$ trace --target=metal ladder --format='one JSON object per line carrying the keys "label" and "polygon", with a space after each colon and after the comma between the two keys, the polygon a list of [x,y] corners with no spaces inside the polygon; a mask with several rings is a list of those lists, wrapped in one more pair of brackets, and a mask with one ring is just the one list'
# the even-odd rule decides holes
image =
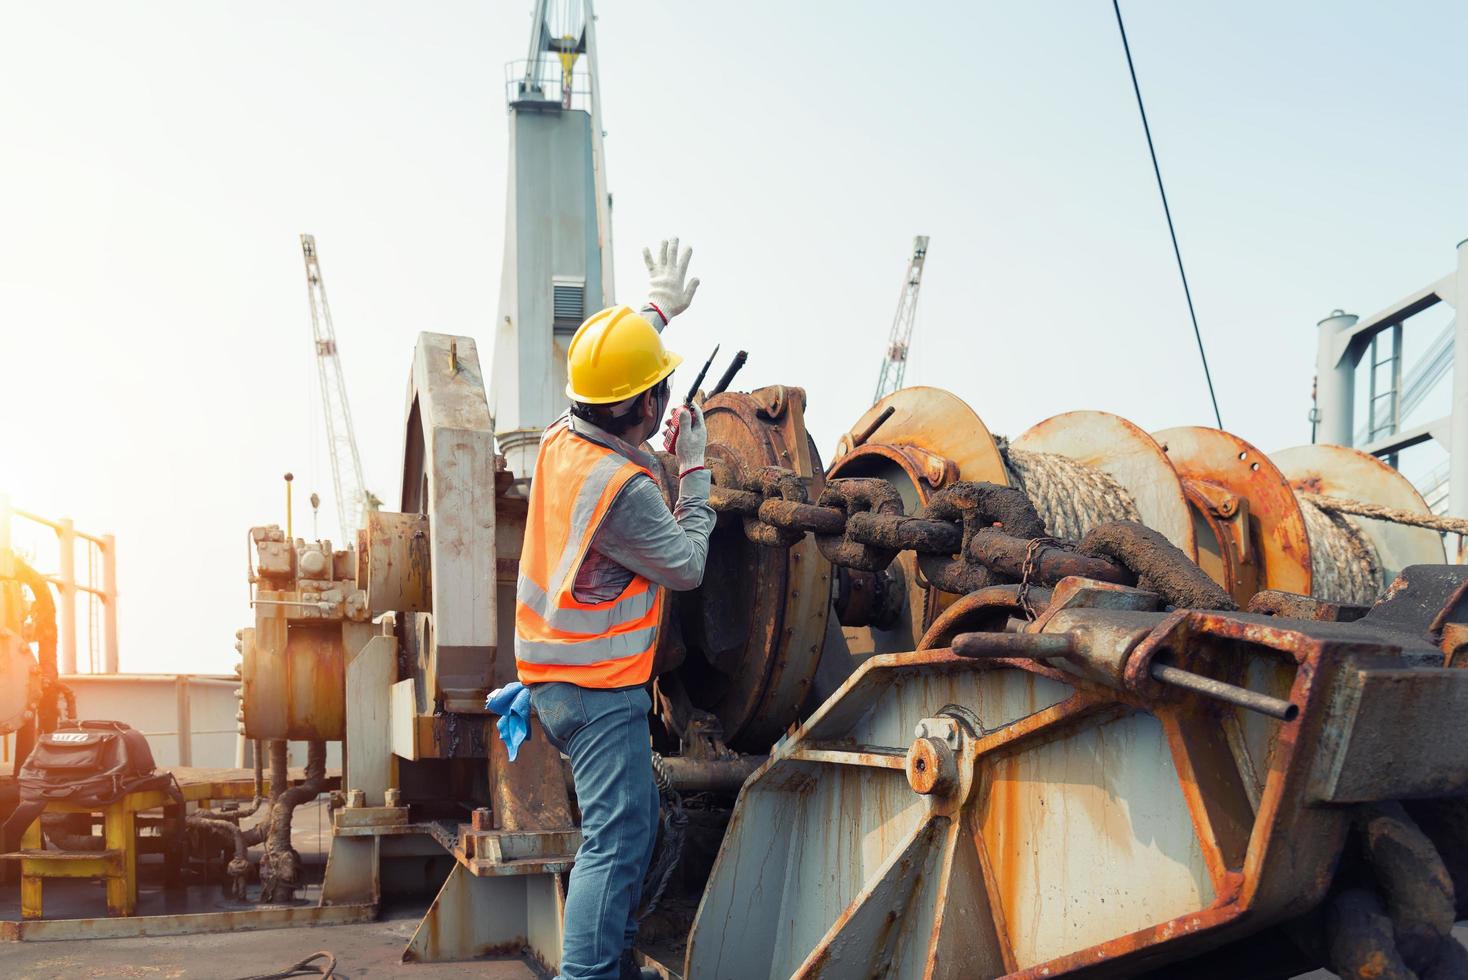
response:
{"label": "metal ladder", "polygon": [[[1402,363],[1402,323],[1396,323],[1390,329],[1390,346],[1386,357],[1381,356],[1387,347],[1384,331],[1373,336],[1370,343],[1369,360],[1368,441],[1373,442],[1380,437],[1394,434],[1399,430],[1401,415]],[[1384,460],[1393,467],[1397,466],[1396,453]]]}

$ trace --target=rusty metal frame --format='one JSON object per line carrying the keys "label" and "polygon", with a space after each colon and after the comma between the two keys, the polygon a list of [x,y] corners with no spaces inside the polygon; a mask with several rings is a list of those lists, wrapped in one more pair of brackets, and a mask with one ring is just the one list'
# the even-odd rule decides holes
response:
{"label": "rusty metal frame", "polygon": [[[1056,626],[1089,614],[1097,625],[1142,617],[1151,625],[1143,642],[1125,650],[1124,670],[1107,681],[1063,672],[1041,661],[971,659],[940,648],[871,658],[746,782],[690,937],[684,975],[763,976],[788,966],[794,976],[849,976],[878,964],[895,975],[1044,977],[1119,975],[1181,959],[1308,910],[1326,894],[1350,823],[1350,810],[1323,805],[1324,774],[1352,739],[1349,692],[1367,675],[1388,691],[1400,686],[1403,670],[1415,671],[1420,686],[1435,688],[1454,671],[1424,665],[1435,651],[1410,635],[1385,629],[1381,620],[1349,624],[1294,621],[1250,614],[1180,611],[1151,613],[1087,608]],[[1019,954],[1012,941],[1013,870],[993,849],[1013,832],[994,838],[985,816],[1006,768],[1042,748],[1134,718],[1154,718],[1189,828],[1181,833],[1194,842],[1207,884],[1197,904],[1149,924],[1039,957]],[[962,788],[916,815],[890,782],[912,756],[886,718],[911,718],[920,706],[892,699],[915,698],[931,713],[954,695],[956,678],[1006,676],[1063,680],[1067,694],[962,743]],[[827,833],[887,856],[880,866],[858,860],[826,869],[829,878],[865,880],[816,942],[808,926],[773,925],[774,936],[730,916],[757,917],[761,891],[784,918],[817,916],[796,866],[809,859],[762,835],[775,826],[801,836],[800,810],[846,798],[865,785],[858,811],[842,809]],[[1250,683],[1300,706],[1294,721],[1243,719],[1238,709],[1159,687],[1148,674],[1158,657],[1224,680]],[[1013,605],[1012,590],[993,589],[963,611],[981,619]],[[1448,684],[1449,702],[1468,704],[1468,685]],[[894,740],[880,745],[860,734],[884,725]],[[1380,792],[1421,792],[1422,786],[1381,783]],[[1354,732],[1368,741],[1397,740],[1400,733]],[[1082,907],[1074,913],[1082,919],[1104,917],[1103,907]],[[1068,887],[1026,875],[1026,887]],[[1444,764],[1459,767],[1461,753],[1445,749]],[[958,886],[964,877],[983,880],[979,891]],[[1056,787],[1056,806],[1065,806],[1072,795]],[[1424,780],[1430,767],[1417,767],[1409,778]],[[820,796],[816,788],[833,778],[835,788]],[[1026,629],[1045,630],[1044,616]],[[958,846],[975,840],[973,854]]]}

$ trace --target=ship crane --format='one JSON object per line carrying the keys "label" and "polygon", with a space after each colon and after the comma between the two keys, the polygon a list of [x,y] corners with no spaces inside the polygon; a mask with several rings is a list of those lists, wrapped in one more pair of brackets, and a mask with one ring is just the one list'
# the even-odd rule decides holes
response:
{"label": "ship crane", "polygon": [[903,379],[914,325],[921,280],[929,238],[921,235],[914,238],[913,248],[892,327],[873,402],[880,400],[903,386]]}
{"label": "ship crane", "polygon": [[382,502],[365,488],[361,461],[354,430],[336,338],[319,264],[314,235],[301,234],[301,241],[306,270],[311,321],[334,486],[343,545],[349,547],[355,540],[355,532],[362,524],[364,510],[377,510]]}

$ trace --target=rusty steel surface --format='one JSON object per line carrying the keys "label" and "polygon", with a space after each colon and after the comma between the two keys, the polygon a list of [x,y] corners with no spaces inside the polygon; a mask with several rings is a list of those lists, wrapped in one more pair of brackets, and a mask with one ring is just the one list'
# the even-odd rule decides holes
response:
{"label": "rusty steel surface", "polygon": [[1062,455],[1108,475],[1133,497],[1142,523],[1160,532],[1190,558],[1197,558],[1196,534],[1182,483],[1168,456],[1156,440],[1139,427],[1119,416],[1100,411],[1075,411],[1056,415],[1035,425],[1011,441],[1013,449]]}
{"label": "rusty steel surface", "polygon": [[[1008,476],[996,442],[978,415],[958,396],[939,388],[913,387],[896,391],[873,406],[841,437],[827,475],[832,478],[873,477],[889,480],[900,494],[906,515],[916,515],[934,492],[958,480],[1008,484]],[[893,577],[907,595],[898,620],[883,629],[868,625],[844,627],[842,633],[852,667],[871,654],[914,649],[932,619],[954,598],[928,586],[913,553],[900,554],[891,566]]]}
{"label": "rusty steel surface", "polygon": [[493,426],[475,342],[470,338],[423,332],[418,338],[410,379],[403,455],[401,512],[429,517],[428,557],[431,574],[431,613],[406,613],[398,617],[401,659],[419,678],[423,698],[461,710],[480,710],[496,676],[499,657],[498,603],[493,601],[496,579],[496,498],[502,487],[494,446]]}
{"label": "rusty steel surface", "polygon": [[[740,520],[725,518],[713,532],[703,588],[677,596],[682,641],[688,651],[677,673],[695,707],[712,712],[721,721],[728,744],[764,749],[792,722],[809,691],[822,647],[829,607],[831,568],[808,535],[788,549],[761,546],[746,539]],[[753,477],[763,467],[781,467],[794,473],[807,503],[818,498],[825,481],[816,449],[804,430],[802,390],[775,386],[750,393],[727,392],[710,398],[703,405],[708,430],[710,467],[720,474],[720,467]],[[667,630],[659,646],[678,640],[673,630]],[[794,490],[768,491],[783,500]]]}
{"label": "rusty steel surface", "polygon": [[[999,977],[1124,976],[1174,963],[1309,910],[1327,895],[1354,811],[1318,805],[1335,772],[1360,770],[1359,798],[1454,790],[1411,782],[1433,769],[1468,774],[1468,759],[1435,726],[1468,710],[1468,687],[1459,688],[1429,635],[1461,615],[1460,596],[1430,570],[1414,570],[1370,616],[1356,623],[1295,620],[1230,611],[1158,610],[1155,595],[1071,578],[1043,599],[1043,615],[1024,629],[1066,641],[1022,648],[1020,637],[1000,633],[1003,659],[967,659],[946,649],[873,657],[783,743],[744,787],[690,937],[684,975],[729,978],[783,976]],[[1403,673],[1436,696],[1429,712],[1413,712],[1398,701],[1395,726],[1352,719],[1353,693],[1365,683],[1397,691]],[[956,604],[949,622],[1003,629],[1016,609],[1016,589],[994,588]],[[1298,707],[1291,721],[1270,717],[1211,697],[1223,685],[1233,685]],[[1427,761],[1405,777],[1349,762],[1352,754],[1401,752],[1409,742]],[[1201,692],[1165,687],[1150,676],[1158,662],[1219,682]],[[1061,657],[1088,669],[1056,674]]]}
{"label": "rusty steel surface", "polygon": [[389,611],[406,613],[431,611],[431,584],[429,552],[429,521],[425,514],[404,514],[381,511],[368,511],[363,538],[367,578],[364,586],[367,592],[369,608],[374,616]]}
{"label": "rusty steel surface", "polygon": [[339,740],[345,736],[345,667],[373,634],[366,591],[357,587],[358,561],[353,551],[333,551],[330,542],[287,541],[278,525],[251,528],[252,559],[250,573],[254,625],[238,632],[244,735],[261,739]]}
{"label": "rusty steel surface", "polygon": [[1199,563],[1244,606],[1255,591],[1265,588],[1307,594],[1311,592],[1310,545],[1302,512],[1287,479],[1267,456],[1241,438],[1213,428],[1180,427],[1152,433],[1184,482],[1198,532]]}
{"label": "rusty steel surface", "polygon": [[506,876],[474,876],[460,863],[456,863],[402,955],[404,963],[442,962],[498,955],[530,955],[548,972],[553,972],[559,958],[565,894],[561,876],[554,874]]}
{"label": "rusty steel surface", "polygon": [[340,622],[290,621],[291,606],[274,604],[294,601],[298,593],[259,589],[256,598],[267,602],[256,607],[256,627],[241,631],[244,732],[249,738],[322,740],[343,738],[345,728],[345,657],[344,624]]}
{"label": "rusty steel surface", "polygon": [[491,813],[497,830],[518,831],[557,830],[575,826],[562,770],[560,753],[548,740],[538,719],[531,719],[528,737],[520,746],[518,758],[512,763],[503,739],[491,735],[488,744]]}
{"label": "rusty steel surface", "polygon": [[378,916],[377,904],[345,904],[333,906],[276,907],[245,910],[123,917],[13,921],[0,921],[0,941],[48,941],[71,942],[79,940],[110,939],[150,936],[174,936],[273,929],[294,926],[322,926],[373,921]]}
{"label": "rusty steel surface", "polygon": [[855,448],[852,444],[854,434],[862,432],[890,408],[893,413],[864,440],[864,445],[902,446],[951,463],[962,479],[1006,483],[1002,459],[992,436],[980,418],[961,398],[945,390],[931,387],[915,386],[897,391],[873,405],[840,439],[833,460],[833,467]]}
{"label": "rusty steel surface", "polygon": [[[1376,457],[1351,448],[1319,444],[1302,446],[1272,453],[1270,457],[1295,490],[1366,502],[1426,515],[1432,512],[1412,483],[1398,471]],[[1361,531],[1375,549],[1381,569],[1381,587],[1391,582],[1402,569],[1410,565],[1446,561],[1442,536],[1429,529],[1345,515],[1345,519]]]}

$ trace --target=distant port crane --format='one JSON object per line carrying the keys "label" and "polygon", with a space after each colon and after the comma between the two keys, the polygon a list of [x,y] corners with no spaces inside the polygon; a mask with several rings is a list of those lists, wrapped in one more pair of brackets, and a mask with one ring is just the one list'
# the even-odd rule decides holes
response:
{"label": "distant port crane", "polygon": [[355,544],[355,530],[362,526],[364,510],[377,510],[382,501],[366,489],[336,338],[318,259],[316,243],[313,235],[303,233],[300,237],[305,264],[313,336],[341,535],[343,548]]}
{"label": "distant port crane", "polygon": [[919,235],[914,238],[913,248],[892,326],[873,401],[874,403],[902,387],[914,324],[922,274],[929,240],[928,236]]}

